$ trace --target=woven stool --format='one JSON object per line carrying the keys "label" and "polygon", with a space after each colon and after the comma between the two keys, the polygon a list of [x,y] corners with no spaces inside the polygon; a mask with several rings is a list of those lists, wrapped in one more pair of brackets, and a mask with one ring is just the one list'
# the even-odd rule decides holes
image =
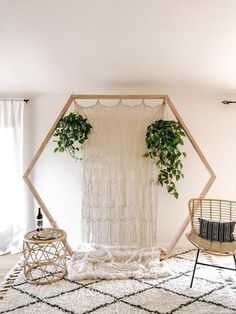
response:
{"label": "woven stool", "polygon": [[64,244],[66,240],[66,234],[63,230],[59,229],[51,228],[44,228],[42,232],[32,231],[28,233],[24,236],[23,246],[24,264],[24,273],[26,280],[32,283],[37,284],[46,284],[54,282],[63,278],[67,272],[66,265],[66,259],[67,253]]}

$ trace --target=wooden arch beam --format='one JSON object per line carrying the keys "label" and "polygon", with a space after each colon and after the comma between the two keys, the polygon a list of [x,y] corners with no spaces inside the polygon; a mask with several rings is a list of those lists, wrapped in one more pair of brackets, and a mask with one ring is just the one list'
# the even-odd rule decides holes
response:
{"label": "wooden arch beam", "polygon": [[[177,111],[174,105],[168,96],[165,99],[165,103],[168,105],[175,117],[182,127],[184,129],[185,133],[197,154],[208,172],[210,176],[209,180],[206,183],[198,198],[204,198],[213,184],[216,178],[216,176],[209,163],[201,150],[192,135],[181,117]],[[171,243],[169,247],[166,252],[166,256],[169,256],[175,247],[178,242],[180,238],[183,234],[187,227],[190,222],[190,215],[188,214]]]}
{"label": "wooden arch beam", "polygon": [[[58,228],[57,222],[54,219],[46,205],[43,201],[38,192],[29,178],[33,168],[44,150],[55,131],[59,122],[63,117],[67,111],[74,100],[85,99],[115,99],[119,100],[124,99],[159,99],[164,101],[166,105],[168,105],[177,120],[181,125],[194,149],[203,163],[207,170],[210,175],[210,177],[199,196],[199,198],[204,198],[211,187],[216,177],[210,165],[191,134],[183,120],[177,111],[174,105],[170,99],[168,95],[91,95],[87,95],[80,94],[76,95],[71,95],[64,106],[36,153],[31,162],[24,173],[23,178],[29,189],[37,202],[42,209],[45,215],[53,228]],[[188,215],[185,219],[177,233],[166,252],[162,252],[162,259],[170,255],[180,238],[184,232],[190,221],[190,216]],[[65,240],[65,246],[69,254],[71,256],[73,252],[68,242]]]}

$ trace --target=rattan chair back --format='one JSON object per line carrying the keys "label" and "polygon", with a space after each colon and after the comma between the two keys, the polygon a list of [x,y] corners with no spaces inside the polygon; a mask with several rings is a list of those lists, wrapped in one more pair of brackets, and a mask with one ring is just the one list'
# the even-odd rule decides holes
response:
{"label": "rattan chair back", "polygon": [[[199,222],[198,218],[219,222],[227,222],[236,221],[236,202],[234,201],[223,200],[211,199],[191,199],[189,202],[190,217],[191,217],[192,232],[197,233],[199,232]],[[236,240],[236,227],[234,233],[234,237]]]}

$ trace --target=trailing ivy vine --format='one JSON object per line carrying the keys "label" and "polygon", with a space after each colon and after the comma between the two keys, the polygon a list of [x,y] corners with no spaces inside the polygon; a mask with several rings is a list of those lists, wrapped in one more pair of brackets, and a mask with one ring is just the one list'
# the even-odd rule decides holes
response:
{"label": "trailing ivy vine", "polygon": [[182,156],[186,157],[186,153],[179,150],[178,145],[183,145],[184,143],[182,138],[185,134],[180,124],[173,120],[159,120],[154,122],[147,127],[146,136],[146,142],[148,151],[143,155],[146,157],[151,157],[155,162],[160,171],[156,182],[162,186],[165,185],[168,192],[176,198],[178,198],[179,195],[177,191],[175,182],[184,177],[182,171],[183,165],[181,159]]}
{"label": "trailing ivy vine", "polygon": [[82,159],[78,157],[76,153],[80,150],[80,146],[88,139],[88,136],[91,132],[92,126],[87,120],[87,119],[82,116],[75,113],[71,113],[68,115],[63,117],[59,122],[55,131],[54,136],[57,139],[53,141],[57,143],[57,147],[54,150],[54,152],[66,152],[70,154],[75,160]]}

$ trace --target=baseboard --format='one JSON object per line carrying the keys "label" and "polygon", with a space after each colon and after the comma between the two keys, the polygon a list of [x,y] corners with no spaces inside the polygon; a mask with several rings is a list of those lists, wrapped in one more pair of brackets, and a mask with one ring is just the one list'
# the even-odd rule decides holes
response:
{"label": "baseboard", "polygon": [[[190,243],[186,242],[179,242],[178,244],[177,242],[176,248],[180,248],[183,249],[181,248],[191,249],[195,247],[189,242]],[[164,243],[160,242],[159,244],[158,242],[158,247],[167,249],[168,248],[170,247],[171,243],[166,243],[166,242]]]}

